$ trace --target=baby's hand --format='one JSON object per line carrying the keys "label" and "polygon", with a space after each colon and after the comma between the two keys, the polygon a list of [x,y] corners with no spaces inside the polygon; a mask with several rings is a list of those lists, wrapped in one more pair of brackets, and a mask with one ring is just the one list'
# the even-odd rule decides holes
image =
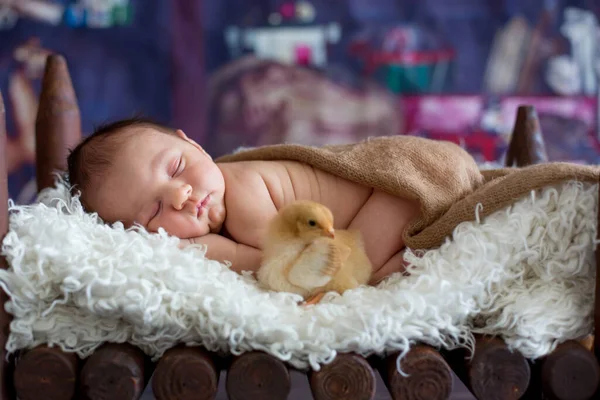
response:
{"label": "baby's hand", "polygon": [[206,245],[206,258],[224,263],[231,262],[231,269],[237,272],[248,270],[255,271],[260,265],[262,254],[260,250],[247,245],[241,244],[218,234],[209,233],[208,235],[185,239],[180,239],[179,248],[183,248],[192,244]]}
{"label": "baby's hand", "polygon": [[197,240],[201,238],[200,237],[196,237],[194,238],[180,239],[180,241],[178,246],[181,250],[182,249],[189,245],[193,244],[197,244],[201,243]]}

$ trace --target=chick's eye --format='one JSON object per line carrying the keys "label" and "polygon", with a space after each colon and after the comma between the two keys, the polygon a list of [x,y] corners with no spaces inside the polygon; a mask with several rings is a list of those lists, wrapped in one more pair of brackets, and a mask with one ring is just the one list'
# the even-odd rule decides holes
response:
{"label": "chick's eye", "polygon": [[315,221],[311,219],[312,220],[308,220],[308,224],[311,226],[316,226],[316,221]]}

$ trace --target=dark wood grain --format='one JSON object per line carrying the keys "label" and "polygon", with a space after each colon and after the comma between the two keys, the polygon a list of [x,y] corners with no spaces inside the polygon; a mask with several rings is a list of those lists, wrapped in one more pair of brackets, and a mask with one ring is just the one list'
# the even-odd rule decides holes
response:
{"label": "dark wood grain", "polygon": [[14,383],[17,395],[20,400],[71,400],[76,392],[76,385],[79,369],[79,359],[75,354],[63,352],[60,348],[54,347],[40,346],[26,352],[18,361],[14,373]]}
{"label": "dark wood grain", "polygon": [[236,400],[276,400],[280,399],[284,400],[288,397],[291,386],[289,370],[285,364],[280,360],[268,354],[259,351],[246,353],[234,358],[231,363],[227,372],[226,379],[226,388],[229,399]]}
{"label": "dark wood grain", "polygon": [[85,362],[80,375],[80,395],[83,399],[94,400],[137,400],[141,395],[145,387],[145,356],[141,350],[129,344],[106,344],[95,351]]}
{"label": "dark wood grain", "polygon": [[216,397],[219,372],[210,354],[199,347],[178,347],[168,350],[157,364],[152,380],[153,393],[157,400],[208,400]]}
{"label": "dark wood grain", "polygon": [[470,386],[474,394],[480,399],[498,400],[519,399],[526,390],[530,379],[530,367],[524,356],[517,352],[510,351],[504,342],[496,338],[478,338],[476,345],[476,351],[469,369],[469,378]]}
{"label": "dark wood grain", "polygon": [[559,345],[553,352],[544,359],[541,365],[541,385],[544,398],[551,400],[588,400],[593,398],[597,390],[600,383],[600,368],[594,354],[579,343],[575,341],[569,341]]}
{"label": "dark wood grain", "polygon": [[518,107],[516,119],[511,139],[506,156],[506,165],[519,167],[547,162],[548,158],[546,151],[539,121],[535,107],[527,105],[523,105]]}
{"label": "dark wood grain", "polygon": [[401,374],[397,367],[398,353],[390,355],[380,364],[379,368],[382,378],[394,400],[417,400],[421,399],[440,400],[449,399],[453,388],[453,383],[451,369],[437,350],[425,345],[415,345],[401,361],[401,369],[407,376]]}
{"label": "dark wood grain", "polygon": [[313,397],[317,400],[370,400],[374,398],[376,379],[374,371],[368,362],[362,357],[356,354],[349,353],[347,354],[338,354],[336,358],[329,364],[322,366],[321,370],[309,373],[309,381]]}
{"label": "dark wood grain", "polygon": [[482,337],[476,337],[475,353],[471,359],[465,350],[456,350],[445,354],[447,361],[456,374],[476,398],[490,400],[508,400],[519,399],[526,391],[530,381],[531,373],[529,363],[522,354],[510,351],[505,343],[500,338]]}
{"label": "dark wood grain", "polygon": [[48,57],[43,78],[36,123],[36,175],[38,190],[53,186],[55,177],[54,176],[55,171],[66,171],[66,161],[70,149],[74,148],[81,139],[81,128],[80,113],[75,92],[70,77],[66,61],[62,55],[52,55]]}

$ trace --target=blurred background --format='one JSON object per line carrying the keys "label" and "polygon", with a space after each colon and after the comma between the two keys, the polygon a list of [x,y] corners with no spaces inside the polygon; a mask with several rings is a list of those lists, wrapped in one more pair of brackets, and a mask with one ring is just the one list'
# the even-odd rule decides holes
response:
{"label": "blurred background", "polygon": [[133,0],[0,0],[0,86],[8,109],[10,196],[21,203],[30,201],[36,193],[33,179],[34,125],[40,82],[46,55],[52,51],[66,56],[80,105],[84,134],[105,122],[141,114],[185,131],[216,157],[240,147],[285,142],[318,144],[357,141],[368,136],[404,134],[452,140],[462,145],[481,162],[502,162],[518,104],[529,103],[537,107],[550,159],[596,164],[600,159],[599,97],[600,93],[600,0]]}
{"label": "blurred background", "polygon": [[[90,133],[96,125],[139,114],[183,130],[216,157],[239,147],[291,142],[315,145],[356,141],[370,136],[408,134],[454,141],[468,150],[480,162],[502,162],[519,104],[533,104],[538,112],[550,159],[586,163],[600,163],[600,51],[600,0],[0,0],[0,85],[7,107],[9,142],[8,160],[10,196],[21,204],[32,200],[36,192],[33,167],[35,118],[46,55],[54,51],[66,57],[80,105],[84,135]],[[460,386],[453,399],[471,398]]]}

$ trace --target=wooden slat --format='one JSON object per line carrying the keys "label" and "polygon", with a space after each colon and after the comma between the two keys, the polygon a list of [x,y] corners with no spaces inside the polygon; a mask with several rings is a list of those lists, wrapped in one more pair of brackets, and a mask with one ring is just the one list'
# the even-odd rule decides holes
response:
{"label": "wooden slat", "polygon": [[375,373],[367,360],[357,354],[350,353],[346,354],[338,354],[336,358],[329,364],[325,365],[318,371],[309,372],[309,382],[313,396],[315,400],[352,399],[355,400],[370,400],[374,398],[376,390],[376,380]]}
{"label": "wooden slat", "polygon": [[153,393],[157,400],[169,400],[186,399],[209,400],[214,399],[216,395],[219,376],[219,371],[211,355],[200,347],[176,347],[167,351],[157,364],[152,380]]}
{"label": "wooden slat", "polygon": [[39,346],[25,353],[17,362],[14,374],[14,383],[19,400],[37,400],[41,399],[64,400],[71,400],[76,392],[76,384],[79,371],[79,359],[75,354],[63,352],[60,348],[55,347]]}
{"label": "wooden slat", "polygon": [[446,400],[450,398],[453,387],[453,380],[451,370],[447,363],[437,350],[425,345],[415,345],[401,361],[401,369],[408,377],[401,374],[397,367],[397,361],[399,353],[392,354],[380,363],[378,368],[383,380],[387,387],[393,400],[417,400],[421,399],[438,400]]}
{"label": "wooden slat", "polygon": [[526,391],[530,381],[531,372],[528,362],[522,354],[510,351],[505,343],[500,338],[484,337],[476,337],[475,353],[470,361],[465,350],[456,350],[445,355],[450,366],[475,397],[482,400],[515,400],[520,398]]}
{"label": "wooden slat", "polygon": [[561,344],[549,355],[545,359],[541,361],[540,384],[544,398],[559,400],[577,399],[582,400],[593,399],[600,383],[600,368],[594,354],[579,343],[575,341],[568,341]]}
{"label": "wooden slat", "polygon": [[128,344],[116,344],[108,343],[98,349],[86,360],[81,372],[79,382],[80,392],[86,400],[137,400],[144,391],[146,380],[146,359],[144,354],[140,349]]}
{"label": "wooden slat", "polygon": [[42,86],[36,122],[36,174],[38,190],[53,186],[55,177],[53,175],[55,171],[66,170],[66,160],[70,149],[74,148],[81,139],[81,127],[80,114],[75,93],[68,70],[66,60],[61,55],[50,55],[47,60]]}
{"label": "wooden slat", "polygon": [[290,374],[287,366],[280,360],[266,353],[256,351],[246,353],[234,358],[229,366],[226,377],[226,388],[229,400],[259,400],[263,399],[276,400],[284,400],[288,397],[291,387]]}
{"label": "wooden slat", "polygon": [[519,167],[547,162],[548,158],[546,151],[539,121],[535,107],[527,105],[523,105],[518,107],[516,119],[509,147],[506,156],[506,165],[511,167],[515,165]]}

